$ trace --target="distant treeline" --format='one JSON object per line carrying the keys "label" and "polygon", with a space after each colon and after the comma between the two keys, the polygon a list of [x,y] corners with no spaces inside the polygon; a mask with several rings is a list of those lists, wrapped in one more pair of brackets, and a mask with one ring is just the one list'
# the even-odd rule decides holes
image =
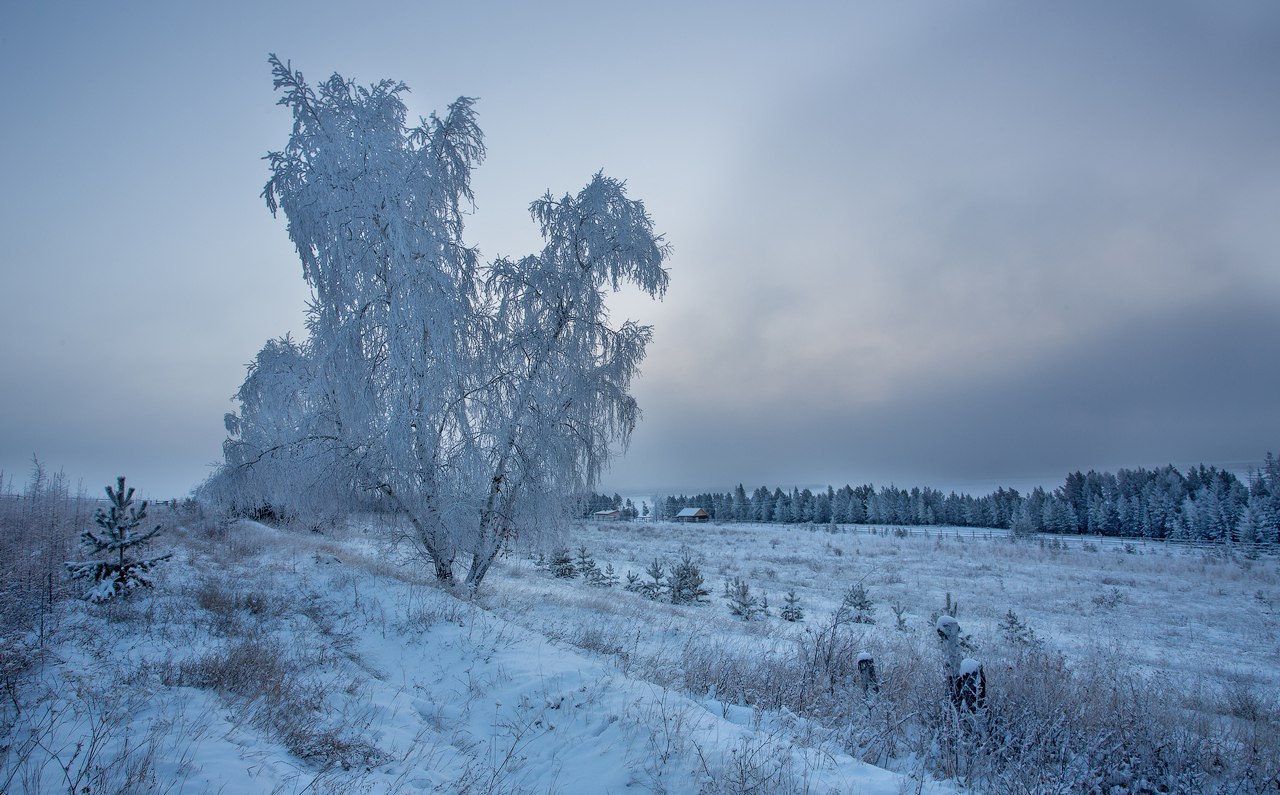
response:
{"label": "distant treeline", "polygon": [[[714,521],[741,521],[769,523],[943,525],[1008,528],[1017,533],[1048,533],[1245,542],[1280,542],[1280,460],[1268,452],[1261,468],[1250,473],[1244,481],[1226,470],[1200,465],[1182,472],[1171,466],[1104,473],[1072,473],[1051,493],[1039,487],[1024,495],[1015,489],[1001,488],[983,498],[932,489],[862,486],[818,491],[759,487],[749,494],[741,484],[731,492],[656,497],[652,515],[658,519],[671,518],[684,507],[703,507]],[[597,496],[592,504],[609,505],[612,498]]]}
{"label": "distant treeline", "polygon": [[650,513],[647,503],[643,507],[643,513],[637,509],[630,498],[624,499],[616,493],[612,496],[601,494],[591,494],[582,504],[582,517],[588,517],[600,511],[618,511],[620,519],[634,519],[643,516],[647,517]]}

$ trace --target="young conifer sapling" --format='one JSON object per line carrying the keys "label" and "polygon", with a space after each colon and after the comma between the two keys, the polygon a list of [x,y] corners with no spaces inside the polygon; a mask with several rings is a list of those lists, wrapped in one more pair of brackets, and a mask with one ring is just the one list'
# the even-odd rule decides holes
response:
{"label": "young conifer sapling", "polygon": [[126,477],[119,476],[115,490],[109,485],[105,489],[110,505],[108,510],[98,509],[93,518],[99,529],[87,528],[81,535],[80,542],[92,556],[106,552],[107,559],[65,563],[66,568],[73,579],[92,579],[95,583],[84,595],[89,601],[100,602],[138,587],[152,587],[150,571],[158,562],[168,559],[171,555],[148,559],[130,559],[129,554],[132,548],[140,548],[161,532],[160,524],[145,532],[137,531],[147,516],[148,501],[135,506],[133,500],[134,488],[126,488]]}

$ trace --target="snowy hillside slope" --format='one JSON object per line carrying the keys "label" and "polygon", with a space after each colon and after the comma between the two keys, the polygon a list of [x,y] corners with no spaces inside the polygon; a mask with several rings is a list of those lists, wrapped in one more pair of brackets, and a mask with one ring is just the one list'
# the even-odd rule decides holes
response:
{"label": "snowy hillside slope", "polygon": [[691,695],[624,670],[612,656],[584,650],[515,623],[515,612],[484,606],[516,597],[517,562],[503,562],[504,577],[477,604],[462,600],[429,584],[420,568],[402,564],[377,533],[352,532],[349,538],[300,533],[244,522],[218,528],[171,530],[163,543],[176,554],[158,573],[156,588],[106,606],[66,601],[40,649],[27,649],[35,663],[8,683],[0,784],[4,792],[502,792],[748,792],[881,793],[953,791],[949,785],[927,784],[855,760],[822,742],[807,747],[803,721]]}

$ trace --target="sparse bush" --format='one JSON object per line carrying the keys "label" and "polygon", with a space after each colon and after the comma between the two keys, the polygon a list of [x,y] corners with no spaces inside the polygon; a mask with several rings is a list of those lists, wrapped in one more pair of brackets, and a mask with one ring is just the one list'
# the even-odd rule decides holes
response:
{"label": "sparse bush", "polygon": [[1125,601],[1123,593],[1117,588],[1113,587],[1108,591],[1094,596],[1091,601],[1097,607],[1108,609],[1114,609]]}
{"label": "sparse bush", "polygon": [[[8,649],[39,649],[58,623],[57,604],[75,593],[72,584],[65,575],[65,562],[73,555],[75,534],[89,521],[95,501],[69,492],[66,476],[62,472],[50,473],[38,458],[33,458],[31,477],[23,494],[12,493],[0,472],[0,555],[0,645]],[[7,676],[24,667],[19,661],[34,659],[25,653],[9,656],[0,653]]]}
{"label": "sparse bush", "polygon": [[1276,700],[1259,694],[1254,688],[1243,682],[1236,682],[1225,687],[1224,700],[1227,714],[1238,719],[1255,722],[1272,722],[1276,720]]}

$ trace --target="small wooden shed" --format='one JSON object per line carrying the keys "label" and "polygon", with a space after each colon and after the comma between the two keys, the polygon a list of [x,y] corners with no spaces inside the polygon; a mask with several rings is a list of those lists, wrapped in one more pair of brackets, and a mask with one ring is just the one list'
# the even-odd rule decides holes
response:
{"label": "small wooden shed", "polygon": [[676,521],[689,522],[709,522],[709,515],[702,507],[693,508],[683,508],[675,517]]}

